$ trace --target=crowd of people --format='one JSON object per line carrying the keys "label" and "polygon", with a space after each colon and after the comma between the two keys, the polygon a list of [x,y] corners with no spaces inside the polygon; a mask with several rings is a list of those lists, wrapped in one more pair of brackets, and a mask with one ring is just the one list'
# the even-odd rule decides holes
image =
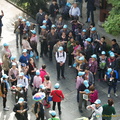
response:
{"label": "crowd of people", "polygon": [[[95,89],[96,80],[101,81],[108,84],[108,98],[112,97],[111,96],[111,89],[113,88],[115,97],[119,96],[118,95],[116,90],[118,81],[120,81],[120,48],[115,38],[111,42],[112,46],[109,50],[104,36],[100,37],[95,26],[93,13],[94,9],[93,3],[88,0],[84,0],[89,3],[87,3],[87,22],[89,22],[90,12],[91,16],[92,22],[88,28],[84,29],[84,24],[79,21],[79,17],[82,17],[82,2],[80,3],[78,8],[76,2],[71,5],[66,2],[64,7],[70,7],[68,13],[71,20],[71,27],[64,23],[63,16],[57,17],[58,12],[59,14],[59,7],[56,1],[57,0],[53,0],[50,6],[50,13],[51,17],[47,14],[41,9],[39,11],[36,16],[36,24],[30,22],[25,19],[21,16],[19,16],[17,21],[15,21],[14,26],[14,32],[16,36],[16,47],[22,46],[22,53],[19,58],[19,62],[18,64],[16,56],[13,56],[8,43],[3,43],[3,48],[1,52],[1,56],[2,62],[0,65],[1,91],[1,95],[3,99],[3,109],[6,111],[10,109],[6,106],[7,94],[10,89],[15,96],[15,101],[16,103],[13,109],[15,113],[17,120],[28,120],[27,112],[29,108],[28,109],[27,101],[29,85],[32,89],[32,94],[34,97],[35,103],[33,106],[34,112],[37,120],[44,120],[44,108],[49,109],[51,105],[50,101],[53,101],[52,111],[50,111],[51,118],[48,120],[61,120],[56,116],[55,107],[57,102],[59,115],[61,115],[61,101],[64,100],[64,96],[63,91],[59,89],[60,85],[59,83],[54,84],[54,89],[52,89],[52,84],[50,80],[50,74],[46,70],[46,66],[47,65],[43,64],[40,69],[36,64],[34,59],[38,60],[39,58],[48,57],[51,62],[54,58],[56,61],[57,78],[58,82],[62,79],[66,79],[64,72],[65,70],[65,64],[67,63],[69,68],[74,68],[75,70],[77,95],[76,96],[78,104],[79,109],[82,114],[83,110],[82,105],[84,101],[84,107],[88,109],[93,111],[90,117],[96,120],[111,120],[112,114],[116,114],[115,109],[113,106],[114,103],[112,99],[108,99],[108,104],[102,106],[98,94],[98,90]],[[45,95],[44,99],[39,100],[34,96],[39,93],[44,96]],[[40,42],[40,54],[37,46]],[[2,10],[2,16],[0,19],[5,15]],[[89,101],[91,105],[87,105]]]}

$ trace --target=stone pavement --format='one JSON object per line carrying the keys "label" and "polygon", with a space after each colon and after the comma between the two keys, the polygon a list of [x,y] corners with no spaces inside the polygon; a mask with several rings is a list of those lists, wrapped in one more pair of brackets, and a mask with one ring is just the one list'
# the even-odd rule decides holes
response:
{"label": "stone pavement", "polygon": [[[75,72],[74,68],[68,68],[68,65],[66,64],[65,72],[66,80],[60,80],[59,82],[61,87],[59,88],[62,89],[64,94],[65,94],[65,99],[62,103],[62,115],[60,116],[61,120],[73,120],[82,116],[89,116],[90,114],[87,110],[83,109],[84,111],[82,114],[79,112],[78,107],[76,100],[75,78]],[[5,1],[6,0],[0,0],[0,9],[2,9],[4,11],[5,15],[3,19],[3,25],[4,23],[3,30],[3,35],[2,33],[3,38],[0,42],[0,51],[4,42],[8,42],[10,45],[11,50],[13,55],[17,56],[17,60],[18,60],[20,55],[21,55],[21,48],[18,48],[18,50],[15,46],[15,36],[13,32],[14,28],[13,29],[12,23],[16,20],[19,15],[23,16],[32,22],[36,22],[34,20],[22,12],[21,11]],[[10,106],[10,111],[5,112],[2,108],[2,98],[0,98],[0,120],[15,120],[14,114],[12,110],[15,103],[14,100],[14,95],[11,94],[11,92],[9,92],[8,97],[7,105]],[[55,61],[50,62],[47,57],[43,57],[45,58],[40,58],[40,59],[36,61],[37,66],[39,66],[39,69],[42,64],[46,64],[47,66],[47,70],[50,74],[50,77],[53,85],[53,87],[55,83],[59,81],[56,80],[56,72]],[[105,104],[107,101],[107,86],[104,82],[100,82],[96,81],[96,88],[98,89],[99,93],[99,97],[102,101],[102,104]],[[29,107],[30,109],[28,113],[29,115],[29,120],[35,120],[35,116],[34,115],[31,111],[31,107],[34,102],[33,103],[31,92],[31,88],[29,88],[28,97],[28,101]],[[115,107],[118,115],[119,113],[120,115],[120,108],[119,110],[120,102],[120,90],[119,86],[120,84],[118,84],[118,89],[117,87],[118,95],[119,95],[118,98],[115,98],[112,94],[112,98],[113,98],[115,102]],[[45,113],[46,114],[46,118],[49,118],[48,111],[47,109]],[[115,120],[120,120],[119,116],[112,119]],[[40,48],[38,44],[38,49],[40,52]],[[57,112],[57,109],[56,110]]]}

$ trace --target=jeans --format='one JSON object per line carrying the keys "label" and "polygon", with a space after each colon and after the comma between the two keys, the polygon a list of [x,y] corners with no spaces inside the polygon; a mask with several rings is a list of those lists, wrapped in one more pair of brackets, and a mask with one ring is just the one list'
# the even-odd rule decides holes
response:
{"label": "jeans", "polygon": [[35,75],[30,75],[31,79],[30,81],[30,85],[32,85],[33,81]]}
{"label": "jeans", "polygon": [[110,94],[112,87],[114,91],[115,94],[116,92],[117,83],[112,83],[112,85],[109,85],[108,90],[108,94]]}
{"label": "jeans", "polygon": [[53,108],[51,109],[55,110],[56,103],[57,103],[58,107],[58,111],[61,112],[61,102],[55,102],[53,100]]}

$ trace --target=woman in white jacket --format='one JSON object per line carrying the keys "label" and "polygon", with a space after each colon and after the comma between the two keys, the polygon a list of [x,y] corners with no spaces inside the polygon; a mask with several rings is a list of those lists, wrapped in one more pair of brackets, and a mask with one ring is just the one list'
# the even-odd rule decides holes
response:
{"label": "woman in white jacket", "polygon": [[87,106],[88,111],[89,110],[92,110],[92,113],[90,117],[90,120],[102,120],[102,116],[103,108],[101,105],[101,100],[97,99],[94,103],[94,104]]}

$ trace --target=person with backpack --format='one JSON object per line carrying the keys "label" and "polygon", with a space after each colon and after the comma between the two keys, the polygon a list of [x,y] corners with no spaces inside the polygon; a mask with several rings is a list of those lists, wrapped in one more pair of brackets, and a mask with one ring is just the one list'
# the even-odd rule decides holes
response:
{"label": "person with backpack", "polygon": [[98,63],[99,65],[99,80],[98,78],[99,81],[104,80],[105,73],[107,68],[107,56],[105,54],[107,53],[104,51],[102,51],[100,56],[99,57]]}
{"label": "person with backpack", "polygon": [[22,85],[22,88],[24,92],[24,97],[25,101],[27,101],[27,97],[28,83],[28,79],[25,77],[23,72],[20,72],[19,77],[19,79],[17,81],[17,85],[20,84]]}
{"label": "person with backpack", "polygon": [[63,47],[59,47],[59,48],[55,55],[56,60],[57,64],[56,69],[57,67],[57,80],[60,80],[60,73],[61,71],[61,75],[64,80],[65,78],[64,74],[64,70],[66,59],[66,52],[63,51]]}
{"label": "person with backpack", "polygon": [[44,120],[44,108],[42,103],[40,102],[42,101],[36,101],[35,103],[34,110],[36,118],[36,120]]}
{"label": "person with backpack", "polygon": [[105,79],[104,77],[105,81],[107,81],[109,87],[108,88],[108,97],[110,97],[110,94],[112,87],[114,91],[114,95],[117,97],[118,96],[116,92],[117,83],[118,77],[118,72],[115,70],[111,68],[108,68],[106,74],[105,75]]}

